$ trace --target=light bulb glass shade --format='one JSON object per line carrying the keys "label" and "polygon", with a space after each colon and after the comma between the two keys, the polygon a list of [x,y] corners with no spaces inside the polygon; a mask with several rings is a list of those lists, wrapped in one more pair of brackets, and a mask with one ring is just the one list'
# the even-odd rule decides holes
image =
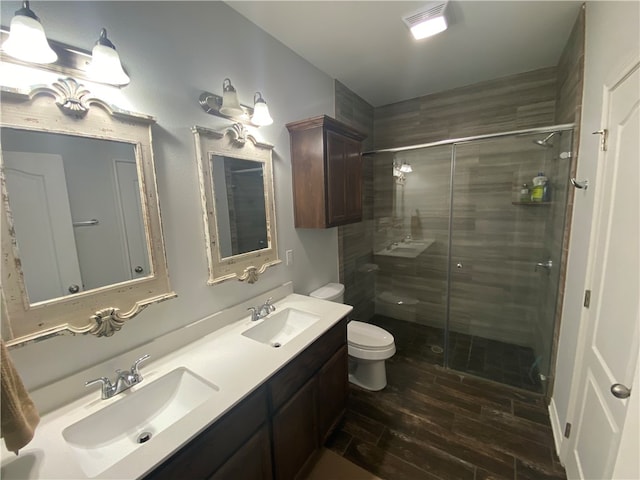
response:
{"label": "light bulb glass shade", "polygon": [[41,24],[37,19],[24,15],[18,14],[19,10],[11,21],[9,37],[3,44],[2,49],[5,53],[17,59],[27,62],[42,64],[54,63],[58,58],[56,53],[50,47]]}
{"label": "light bulb glass shade", "polygon": [[121,63],[119,56],[116,50],[100,44],[94,46],[92,53],[92,60],[87,68],[87,72],[91,79],[102,83],[106,83],[114,85],[125,85],[130,82],[130,78],[123,69]]}
{"label": "light bulb glass shade", "polygon": [[223,95],[222,104],[219,110],[221,114],[231,117],[244,117],[245,113],[239,102],[236,90],[231,84],[230,79],[226,78],[223,82]]}
{"label": "light bulb glass shade", "polygon": [[447,29],[448,25],[445,16],[439,16],[425,21],[415,25],[411,28],[411,32],[416,40],[418,40],[432,36],[441,32]]}
{"label": "light bulb glass shade", "polygon": [[412,168],[410,164],[404,163],[399,167],[400,172],[405,173],[410,173],[412,172]]}
{"label": "light bulb glass shade", "polygon": [[258,91],[254,96],[254,112],[251,118],[252,123],[258,126],[267,126],[272,124],[273,120],[269,112],[268,107],[265,101]]}

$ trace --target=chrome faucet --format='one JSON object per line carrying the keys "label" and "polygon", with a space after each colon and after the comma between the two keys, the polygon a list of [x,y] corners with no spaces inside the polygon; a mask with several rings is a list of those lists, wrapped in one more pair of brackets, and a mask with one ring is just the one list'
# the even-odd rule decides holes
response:
{"label": "chrome faucet", "polygon": [[140,363],[149,358],[151,355],[146,354],[134,362],[134,363],[130,369],[125,371],[119,369],[115,371],[117,375],[115,382],[113,385],[108,378],[103,376],[85,383],[85,386],[89,386],[98,383],[102,383],[101,394],[101,399],[108,399],[120,393],[141,382],[143,378],[138,369]]}
{"label": "chrome faucet", "polygon": [[264,304],[258,307],[248,307],[248,310],[252,310],[251,319],[252,321],[256,321],[264,318],[271,313],[276,310],[275,306],[271,304],[272,296],[266,300]]}

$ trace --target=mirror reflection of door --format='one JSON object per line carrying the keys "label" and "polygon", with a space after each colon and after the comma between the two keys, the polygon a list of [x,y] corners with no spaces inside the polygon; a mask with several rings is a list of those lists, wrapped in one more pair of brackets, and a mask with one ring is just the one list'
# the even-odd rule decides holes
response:
{"label": "mirror reflection of door", "polygon": [[[17,163],[21,169],[29,162],[40,164],[39,168],[48,171],[53,168],[51,158],[57,157],[57,187],[43,187],[46,192],[37,197],[32,193],[28,193],[17,183],[16,174],[7,175],[7,190],[16,228],[16,238],[30,303],[56,298],[74,293],[72,285],[79,285],[76,291],[91,290],[151,275],[146,231],[143,219],[134,144],[56,134],[20,130],[2,127],[2,144],[5,169],[9,168],[8,157],[14,157],[11,164],[15,168]],[[64,230],[64,242],[51,238],[44,240],[55,252],[48,262],[58,265],[60,270],[72,269],[74,262],[79,272],[74,283],[61,279],[63,287],[36,294],[36,285],[53,274],[47,272],[36,253],[41,254],[42,246],[31,247],[34,229],[42,228],[42,217],[66,209],[68,221],[52,220],[52,231]],[[71,251],[66,254],[58,252],[62,243]],[[56,200],[49,198],[49,190],[56,193]],[[24,209],[18,206],[18,202],[27,202]]]}
{"label": "mirror reflection of door", "polygon": [[118,205],[122,224],[121,232],[124,234],[122,240],[126,257],[124,263],[129,266],[131,279],[150,275],[149,258],[146,252],[146,237],[142,221],[142,211],[139,192],[140,186],[135,162],[128,160],[114,160],[115,173]]}
{"label": "mirror reflection of door", "polygon": [[3,158],[7,186],[25,282],[30,304],[66,295],[82,288],[82,282],[76,248],[62,158],[60,155],[14,152],[4,151]]}
{"label": "mirror reflection of door", "polygon": [[218,235],[222,258],[268,248],[264,177],[264,171],[262,162],[227,157],[213,156],[212,165],[216,212]]}

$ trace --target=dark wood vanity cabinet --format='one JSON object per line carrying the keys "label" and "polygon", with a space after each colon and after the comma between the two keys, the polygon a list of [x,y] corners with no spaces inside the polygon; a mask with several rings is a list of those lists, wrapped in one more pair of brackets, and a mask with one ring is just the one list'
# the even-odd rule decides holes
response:
{"label": "dark wood vanity cabinet", "polygon": [[295,224],[295,228],[326,228],[362,221],[362,204],[363,186],[361,145],[366,136],[354,129],[325,115],[287,124],[290,135]]}
{"label": "dark wood vanity cabinet", "polygon": [[147,476],[145,480],[197,479],[220,480],[293,480],[300,475],[346,411],[348,391],[348,378],[346,332],[347,319],[345,317],[286,364],[264,384]]}
{"label": "dark wood vanity cabinet", "polygon": [[338,323],[280,370],[268,383],[268,391],[272,412],[274,474],[275,480],[291,480],[301,471],[324,442],[329,433],[346,412],[348,372],[347,368],[346,317]]}
{"label": "dark wood vanity cabinet", "polygon": [[[262,386],[175,454],[164,463],[146,476],[144,480],[206,479],[213,478],[222,479],[221,474],[227,471],[232,472],[238,471],[240,458],[251,454],[256,465],[246,467],[253,472],[263,472],[262,475],[226,478],[245,478],[253,480],[264,480],[271,479],[271,468],[270,441],[267,433],[260,435],[260,432],[268,432],[268,413],[266,393],[266,387]],[[264,452],[269,453],[265,458]]]}

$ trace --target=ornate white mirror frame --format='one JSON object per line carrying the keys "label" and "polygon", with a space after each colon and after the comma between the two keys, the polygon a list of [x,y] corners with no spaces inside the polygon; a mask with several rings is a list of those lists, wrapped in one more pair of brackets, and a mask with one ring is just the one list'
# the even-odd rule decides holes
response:
{"label": "ornate white mirror frame", "polygon": [[[208,261],[209,275],[208,284],[213,285],[233,278],[250,283],[256,282],[258,278],[268,267],[279,263],[275,217],[274,192],[272,168],[272,145],[260,142],[250,135],[242,125],[236,124],[222,131],[216,131],[197,126],[191,127],[194,135],[201,190],[206,250]],[[266,247],[230,256],[223,256],[220,244],[220,233],[218,229],[219,207],[215,202],[216,194],[214,187],[213,162],[215,157],[229,158],[257,162],[262,164],[266,225]]]}
{"label": "ornate white mirror frame", "polygon": [[[137,314],[149,304],[176,297],[170,286],[163,240],[152,149],[151,126],[155,121],[152,117],[119,109],[91,95],[84,87],[71,78],[63,78],[51,85],[37,86],[28,91],[24,91],[2,87],[1,124],[3,128],[117,142],[130,145],[135,153],[143,227],[150,270],[146,276],[35,303],[29,301],[11,209],[11,200],[7,191],[4,158],[1,173],[3,207],[1,228],[2,262],[2,300],[3,306],[2,337],[8,345],[16,345],[68,332],[110,336],[122,328],[123,323]],[[110,188],[106,185],[94,185],[95,195],[100,195]]]}

